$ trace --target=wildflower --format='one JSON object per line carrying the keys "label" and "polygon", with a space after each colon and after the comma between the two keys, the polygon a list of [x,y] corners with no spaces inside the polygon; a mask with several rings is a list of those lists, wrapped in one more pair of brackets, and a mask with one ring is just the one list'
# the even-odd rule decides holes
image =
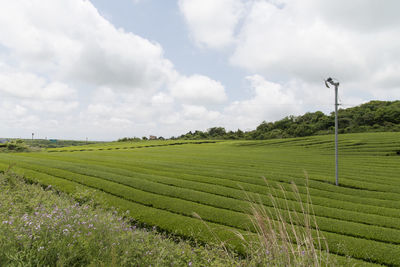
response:
{"label": "wildflower", "polygon": [[44,249],[44,247],[42,246],[38,248],[38,251],[40,251]]}
{"label": "wildflower", "polygon": [[191,260],[188,264],[188,266],[191,266],[192,264]]}

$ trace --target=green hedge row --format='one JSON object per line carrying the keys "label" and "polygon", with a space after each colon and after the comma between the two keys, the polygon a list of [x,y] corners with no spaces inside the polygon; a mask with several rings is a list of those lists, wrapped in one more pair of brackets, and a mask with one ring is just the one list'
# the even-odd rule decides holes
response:
{"label": "green hedge row", "polygon": [[[335,199],[348,200],[346,201],[385,207],[396,208],[400,205],[400,201],[393,201],[389,200],[391,193],[370,192],[346,188],[337,188],[336,186],[325,183],[311,181],[309,181],[310,193],[314,189],[323,191],[323,196]],[[93,154],[89,157],[93,157],[96,161],[100,161],[105,164],[112,162],[117,162],[126,166],[138,168],[138,172],[153,174],[161,173],[170,177],[174,177],[181,174],[183,171],[187,175],[195,175],[196,178],[201,178],[201,176],[212,177],[217,179],[221,179],[221,176],[216,176],[212,172],[211,168],[209,172],[205,172],[206,167],[199,169],[197,174],[193,169],[187,170],[182,170],[182,165],[173,168],[164,168],[159,165],[155,165],[145,166],[142,164],[138,166],[141,163],[135,163],[120,157],[103,157]],[[264,182],[261,178],[256,179],[252,177],[249,178],[236,175],[226,174],[223,179],[228,180],[227,183],[232,185],[236,188],[236,182],[242,182],[264,186]],[[295,181],[302,192],[301,185],[304,184],[304,177],[296,177],[285,175],[278,175],[276,174],[268,176],[269,180],[288,182]],[[370,198],[378,194],[382,199]],[[60,160],[72,160],[68,157],[64,157]],[[74,159],[77,160],[87,160],[84,158]],[[338,195],[334,193],[340,193]]]}
{"label": "green hedge row", "polygon": [[[341,235],[337,234],[324,232],[323,233],[328,240],[330,251],[343,255],[348,255],[357,258],[370,260],[374,262],[385,264],[400,264],[400,258],[394,253],[399,250],[399,246]],[[170,225],[170,229],[178,230],[182,232],[190,232],[193,236],[197,236],[200,234],[195,231],[192,223],[187,231],[181,229],[187,229],[186,221],[182,224],[174,217],[178,214],[173,214],[171,218],[167,218],[163,222],[162,210],[166,208],[176,211],[181,211],[185,214],[186,205],[179,205],[176,200],[172,202],[168,203],[165,202],[165,198],[158,196],[153,196],[147,199],[145,195],[140,195],[140,193],[133,189],[125,186],[90,177],[85,177],[84,181],[81,180],[82,176],[75,174],[75,180],[79,183],[84,182],[83,184],[100,189],[104,191],[112,194],[116,192],[127,197],[127,199],[136,197],[141,198],[141,202],[146,205],[155,204],[154,207],[160,207],[154,211],[153,216],[155,224],[159,226],[163,229],[165,225]],[[205,219],[207,216],[213,214],[207,212],[203,213],[200,210],[199,214]],[[383,255],[395,255],[389,259]],[[138,220],[142,220],[139,215]],[[362,247],[362,250],[357,249]],[[146,206],[145,210],[149,208]],[[139,193],[139,196],[135,194]]]}
{"label": "green hedge row", "polygon": [[[104,177],[104,173],[107,171],[106,178],[116,174],[143,179],[150,181],[191,189],[224,196],[241,200],[246,200],[246,196],[242,190],[201,183],[179,179],[171,178],[163,176],[138,173],[121,168],[124,167],[117,164],[112,168],[100,165],[91,165],[83,160],[79,163],[72,164],[64,161],[62,162],[52,161],[46,165],[73,171],[83,174],[87,174],[99,177]],[[354,212],[341,209],[335,209],[319,205],[314,205],[317,203],[313,197],[315,214],[319,216],[363,223],[393,228],[399,228],[400,226],[397,219],[370,214],[356,213],[356,217]],[[267,205],[271,206],[272,204],[269,197],[265,195],[260,195],[261,200]],[[290,192],[291,190],[290,186],[287,186],[288,196],[296,201],[290,201],[295,204],[297,203],[295,196]],[[231,209],[239,206],[229,203],[224,206],[224,208]],[[294,207],[297,211],[301,211],[299,205],[294,205]],[[283,197],[282,192],[278,191],[276,193],[279,197]],[[242,208],[234,208],[232,209],[241,211]],[[43,162],[40,160],[36,160],[36,163]],[[218,201],[218,203],[224,203],[224,201]],[[96,173],[96,171],[101,171],[102,173]],[[142,183],[141,180],[136,183]],[[305,197],[302,201],[306,201]],[[266,188],[264,187],[264,194]]]}
{"label": "green hedge row", "polygon": [[[251,233],[242,231],[224,226],[207,222],[157,209],[131,202],[119,197],[114,196],[103,192],[97,192],[97,196],[105,200],[108,206],[115,207],[122,211],[129,210],[132,218],[149,226],[156,226],[160,229],[169,233],[187,238],[193,238],[199,241],[207,243],[214,242],[218,244],[223,241],[227,246],[232,248],[239,252],[244,253],[243,243],[237,237],[235,232],[239,232],[245,236],[250,240],[256,238]],[[31,180],[38,182],[46,186],[51,185],[57,189],[70,193],[74,193],[77,187],[86,188],[86,186],[67,180],[50,176],[40,172],[14,167],[14,171],[28,175]],[[330,256],[334,261],[340,265],[363,266],[374,266],[376,265],[364,261],[332,254]],[[0,162],[0,170],[5,170],[9,166]]]}
{"label": "green hedge row", "polygon": [[[175,199],[156,194],[147,193],[133,188],[99,179],[90,176],[86,176],[46,167],[28,166],[28,167],[60,177],[60,176],[69,179],[100,189],[104,191],[124,198],[136,202],[143,204],[189,216],[195,211],[205,220],[242,229],[247,229],[249,222],[247,216],[244,214],[197,204],[179,199]],[[331,221],[323,223],[319,220],[320,230],[326,230],[325,227],[330,225],[332,230],[339,229],[341,225],[345,230],[346,226],[350,231],[356,232],[362,229],[364,234],[385,239],[387,241],[391,238],[396,240],[396,234],[398,238],[399,231],[395,231],[391,229],[380,228],[371,226],[363,228],[363,225],[338,221],[337,222]],[[384,246],[389,244],[377,243]],[[212,195],[208,196],[211,200]]]}

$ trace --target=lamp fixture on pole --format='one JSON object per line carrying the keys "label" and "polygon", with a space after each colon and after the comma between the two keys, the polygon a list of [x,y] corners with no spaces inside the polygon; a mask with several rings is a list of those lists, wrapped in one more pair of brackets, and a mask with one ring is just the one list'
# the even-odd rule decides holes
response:
{"label": "lamp fixture on pole", "polygon": [[339,82],[335,79],[336,81],[330,77],[325,81],[325,83],[326,87],[330,89],[329,84],[333,85],[335,88],[335,181],[337,187],[339,185],[338,178],[338,104],[338,92]]}

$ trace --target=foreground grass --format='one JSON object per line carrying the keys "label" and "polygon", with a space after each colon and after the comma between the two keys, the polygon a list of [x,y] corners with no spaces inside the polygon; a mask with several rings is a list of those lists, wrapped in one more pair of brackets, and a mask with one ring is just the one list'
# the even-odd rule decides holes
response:
{"label": "foreground grass", "polygon": [[245,264],[221,248],[194,246],[182,241],[176,242],[157,233],[153,230],[139,229],[114,211],[97,208],[86,191],[75,195],[79,202],[67,195],[58,193],[49,188],[44,189],[38,185],[27,184],[23,179],[12,173],[0,174],[0,266],[130,266],[228,266]]}
{"label": "foreground grass", "polygon": [[[125,218],[120,216],[116,210],[100,208],[101,200],[94,195],[94,191],[78,190],[72,196],[56,191],[50,186],[44,188],[37,184],[29,183],[19,175],[8,170],[0,174],[0,266],[328,266],[338,265],[336,261],[328,260],[328,254],[323,252],[311,233],[312,229],[311,224],[299,231],[292,221],[288,225],[283,218],[283,214],[277,209],[278,220],[272,220],[274,216],[255,200],[249,199],[252,211],[253,224],[257,229],[257,237],[253,243],[236,231],[246,247],[246,257],[240,258],[225,247],[223,243],[215,246],[190,244],[186,241],[169,238],[157,232],[155,228],[151,230],[136,227],[129,219],[130,214],[124,214]],[[308,223],[312,220],[311,213],[303,209],[302,215]],[[271,194],[271,200],[276,200]],[[209,228],[212,234],[214,229]]]}

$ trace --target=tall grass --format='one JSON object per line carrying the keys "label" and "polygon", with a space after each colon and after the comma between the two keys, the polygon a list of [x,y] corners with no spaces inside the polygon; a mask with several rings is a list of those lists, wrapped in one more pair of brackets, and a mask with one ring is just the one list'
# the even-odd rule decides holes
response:
{"label": "tall grass", "polygon": [[[248,231],[256,234],[245,235],[238,231],[234,233],[242,240],[247,254],[244,260],[247,266],[330,266],[337,265],[334,260],[329,257],[329,250],[327,242],[320,231],[315,217],[309,192],[307,191],[307,202],[303,202],[297,187],[293,182],[291,188],[301,208],[299,212],[291,205],[286,196],[288,192],[280,185],[279,190],[284,197],[284,202],[279,204],[277,195],[275,190],[268,186],[270,192],[269,197],[271,200],[273,208],[267,208],[262,202],[260,198],[252,197],[244,191],[247,197],[249,205],[248,213],[252,224]],[[219,242],[226,252],[223,240]],[[195,216],[201,219],[199,215],[195,214]]]}

